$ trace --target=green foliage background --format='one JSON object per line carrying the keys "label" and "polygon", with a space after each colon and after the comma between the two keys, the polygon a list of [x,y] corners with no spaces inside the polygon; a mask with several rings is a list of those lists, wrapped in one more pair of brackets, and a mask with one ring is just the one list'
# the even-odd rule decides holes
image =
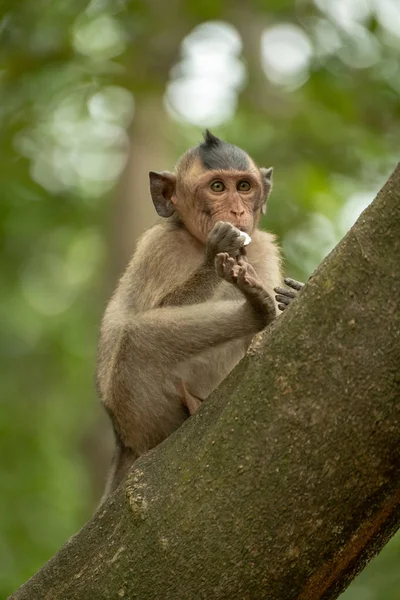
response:
{"label": "green foliage background", "polygon": [[[104,473],[101,413],[95,396],[93,378],[98,325],[110,283],[112,242],[109,223],[115,204],[116,185],[126,152],[126,140],[120,133],[134,125],[141,117],[139,107],[166,95],[164,124],[159,135],[168,151],[168,169],[186,146],[198,143],[203,120],[185,118],[168,97],[168,86],[185,73],[185,43],[205,22],[214,21],[236,28],[243,42],[236,55],[245,74],[240,83],[230,85],[236,102],[232,113],[210,121],[214,132],[245,148],[262,165],[275,167],[275,186],[264,225],[279,235],[286,259],[286,273],[303,280],[336,243],[385,180],[397,161],[400,135],[400,9],[395,1],[340,0],[337,13],[324,1],[253,0],[247,3],[203,0],[174,2],[106,0],[55,2],[4,1],[0,8],[0,183],[1,279],[0,318],[1,393],[0,596],[5,597],[37,570],[90,515],[98,499],[99,490],[92,472]],[[309,55],[300,72],[280,82],[268,80],[260,61],[260,37],[262,31],[282,23],[293,25],[309,39]],[[342,596],[348,600],[400,600],[400,540],[398,535]],[[217,85],[204,74],[204,87]]]}

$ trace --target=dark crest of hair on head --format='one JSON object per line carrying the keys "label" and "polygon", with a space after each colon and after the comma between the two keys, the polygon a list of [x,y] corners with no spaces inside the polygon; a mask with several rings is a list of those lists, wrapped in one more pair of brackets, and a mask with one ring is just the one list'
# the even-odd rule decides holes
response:
{"label": "dark crest of hair on head", "polygon": [[204,134],[204,141],[198,146],[200,158],[205,168],[209,170],[236,170],[245,171],[250,168],[250,162],[248,156],[243,150],[220,139],[215,136],[207,129]]}

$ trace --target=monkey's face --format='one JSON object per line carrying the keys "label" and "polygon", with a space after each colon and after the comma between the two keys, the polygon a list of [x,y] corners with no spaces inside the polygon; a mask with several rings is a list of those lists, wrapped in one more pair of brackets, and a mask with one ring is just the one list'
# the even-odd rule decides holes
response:
{"label": "monkey's face", "polygon": [[187,151],[178,162],[175,173],[164,172],[158,173],[150,172],[150,189],[155,208],[160,216],[167,217],[177,214],[191,234],[200,241],[205,243],[209,233],[217,221],[227,221],[250,235],[258,223],[261,213],[265,214],[266,201],[271,188],[272,169],[259,169],[247,154],[239,148],[226,143],[206,131],[204,135],[204,142],[197,147]]}
{"label": "monkey's face", "polygon": [[231,170],[205,171],[195,181],[191,178],[189,185],[181,186],[177,183],[176,193],[171,200],[189,231],[201,242],[205,242],[209,233],[217,221],[227,221],[248,234],[252,233],[259,220],[261,208],[265,200],[266,192],[260,172],[255,169],[251,171],[235,171]]}

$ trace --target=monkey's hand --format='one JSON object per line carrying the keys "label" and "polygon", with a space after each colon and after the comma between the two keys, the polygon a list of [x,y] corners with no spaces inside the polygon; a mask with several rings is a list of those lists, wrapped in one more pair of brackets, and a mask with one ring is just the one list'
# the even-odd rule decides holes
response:
{"label": "monkey's hand", "polygon": [[285,288],[279,287],[273,288],[276,293],[275,299],[278,303],[278,307],[281,311],[285,310],[290,303],[298,296],[298,294],[304,286],[304,284],[295,280],[289,278],[285,278],[284,283],[288,286],[292,288],[292,291]]}
{"label": "monkey's hand", "polygon": [[226,253],[220,253],[216,255],[215,263],[216,271],[219,276],[229,282],[237,286],[252,306],[260,320],[262,328],[266,327],[276,316],[275,304],[272,298],[264,287],[255,270],[252,265],[240,257],[236,261]]}
{"label": "monkey's hand", "polygon": [[229,222],[218,221],[214,226],[208,236],[206,244],[206,251],[205,256],[206,264],[213,265],[217,254],[221,253],[225,253],[231,258],[235,259],[241,255],[244,251],[243,249],[245,240],[243,233]]}

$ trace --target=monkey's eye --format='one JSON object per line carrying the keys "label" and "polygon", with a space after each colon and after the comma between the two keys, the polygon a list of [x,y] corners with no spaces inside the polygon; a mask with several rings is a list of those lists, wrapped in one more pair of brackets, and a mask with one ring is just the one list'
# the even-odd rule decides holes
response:
{"label": "monkey's eye", "polygon": [[240,191],[249,191],[251,188],[251,186],[249,182],[244,180],[242,181],[240,181],[237,185],[237,190]]}
{"label": "monkey's eye", "polygon": [[215,180],[217,181],[213,181],[210,185],[211,189],[215,192],[221,192],[225,190],[225,186],[223,182],[219,180]]}

